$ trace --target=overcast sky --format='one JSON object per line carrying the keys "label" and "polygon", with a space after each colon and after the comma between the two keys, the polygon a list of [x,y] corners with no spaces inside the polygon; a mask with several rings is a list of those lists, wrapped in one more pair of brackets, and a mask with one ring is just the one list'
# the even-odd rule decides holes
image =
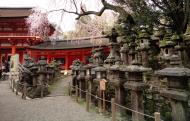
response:
{"label": "overcast sky", "polygon": [[[65,5],[65,0],[0,0],[0,7],[39,7],[48,10],[56,9],[60,8]],[[74,29],[75,18],[76,16],[69,14],[65,15],[61,22],[61,13],[59,12],[54,12],[49,15],[49,18],[51,22],[55,22],[56,24],[60,25],[63,31],[66,31]],[[95,0],[83,0],[83,1],[86,5],[88,10],[97,10],[98,7],[101,7],[99,6],[100,4]]]}

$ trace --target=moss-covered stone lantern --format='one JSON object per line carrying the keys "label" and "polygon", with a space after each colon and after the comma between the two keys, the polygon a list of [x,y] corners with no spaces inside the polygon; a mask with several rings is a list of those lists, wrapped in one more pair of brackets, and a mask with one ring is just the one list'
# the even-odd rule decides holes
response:
{"label": "moss-covered stone lantern", "polygon": [[[144,111],[144,107],[142,102],[143,100],[143,91],[147,86],[143,81],[143,72],[145,72],[151,70],[150,68],[146,68],[142,66],[141,65],[137,59],[136,45],[135,41],[135,37],[133,34],[132,39],[132,40],[129,47],[130,47],[129,55],[131,59],[131,62],[129,66],[125,66],[122,70],[128,73],[127,80],[124,85],[124,88],[129,91],[130,91],[131,95],[131,101],[132,109],[143,113]],[[136,113],[132,113],[132,120],[137,121],[143,121],[144,119],[144,117],[143,116]]]}
{"label": "moss-covered stone lantern", "polygon": [[80,90],[86,90],[86,82],[85,84],[86,71],[87,71],[85,67],[83,66],[85,65],[81,65],[79,69],[79,75],[77,79],[79,82],[79,90],[80,88],[79,93],[80,98],[84,98],[85,97],[85,93]]}
{"label": "moss-covered stone lantern", "polygon": [[147,68],[148,64],[148,53],[150,48],[149,44],[150,46],[150,36],[148,32],[147,33],[147,28],[146,28],[143,26],[142,26],[138,36],[138,49],[140,56],[141,54],[141,59],[139,59],[143,62],[141,62],[143,66],[146,66]]}
{"label": "moss-covered stone lantern", "polygon": [[190,117],[189,117],[190,115],[188,109],[188,103],[189,93],[188,80],[190,76],[190,69],[185,67],[181,65],[181,60],[179,55],[172,55],[170,61],[170,66],[156,72],[156,74],[167,79],[167,88],[162,90],[160,90],[160,94],[164,97],[168,98],[170,101],[171,106],[172,110],[172,120],[175,121],[189,121]]}
{"label": "moss-covered stone lantern", "polygon": [[165,66],[169,65],[169,60],[174,51],[174,47],[176,43],[175,42],[174,40],[173,42],[171,38],[173,34],[172,33],[172,28],[170,27],[166,27],[166,32],[164,37],[163,40],[160,41],[159,46],[161,49],[160,56],[159,54],[161,64],[163,65],[161,66]]}
{"label": "moss-covered stone lantern", "polygon": [[105,63],[112,64],[113,64],[117,61],[121,61],[120,56],[119,49],[120,51],[120,46],[118,42],[117,41],[118,34],[116,30],[115,29],[114,27],[111,32],[111,35],[108,35],[108,37],[110,40],[109,49],[110,47],[110,52],[106,60],[105,59]]}

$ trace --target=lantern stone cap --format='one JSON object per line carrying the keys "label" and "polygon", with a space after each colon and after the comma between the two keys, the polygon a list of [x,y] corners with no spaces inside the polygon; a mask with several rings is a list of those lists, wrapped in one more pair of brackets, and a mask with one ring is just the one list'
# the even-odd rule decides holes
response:
{"label": "lantern stone cap", "polygon": [[132,72],[143,72],[149,71],[153,70],[150,68],[146,68],[142,66],[136,65],[128,65],[130,66],[125,66],[120,68],[121,71]]}
{"label": "lantern stone cap", "polygon": [[73,66],[73,70],[79,70],[81,66]]}
{"label": "lantern stone cap", "polygon": [[150,35],[148,33],[145,29],[143,29],[139,32],[138,39],[144,39],[142,38],[149,39],[150,37]]}
{"label": "lantern stone cap", "polygon": [[93,70],[97,72],[103,72],[107,70],[106,68],[102,66],[99,66],[92,69]]}
{"label": "lantern stone cap", "polygon": [[82,64],[79,69],[79,71],[85,71],[86,70]]}
{"label": "lantern stone cap", "polygon": [[164,39],[165,40],[160,41],[159,46],[161,47],[174,46],[175,45],[175,41],[174,43],[173,41]]}
{"label": "lantern stone cap", "polygon": [[119,64],[116,64],[112,65],[109,69],[113,71],[119,71],[120,69],[120,65]]}
{"label": "lantern stone cap", "polygon": [[187,102],[188,100],[189,95],[187,91],[180,91],[174,90],[170,89],[172,90],[168,90],[164,89],[166,90],[160,90],[160,94],[165,97],[172,99],[176,99],[175,100]]}
{"label": "lantern stone cap", "polygon": [[181,39],[180,35],[179,35],[175,33],[174,33],[171,38],[171,40],[176,41]]}
{"label": "lantern stone cap", "polygon": [[127,89],[138,91],[141,91],[145,89],[145,88],[149,86],[145,84],[146,83],[141,82],[127,81],[126,83],[125,81],[124,88]]}
{"label": "lantern stone cap", "polygon": [[151,38],[151,40],[155,41],[159,41],[161,39],[159,37],[152,35]]}
{"label": "lantern stone cap", "polygon": [[36,69],[37,71],[38,67],[34,66],[29,69],[31,70],[35,70]]}
{"label": "lantern stone cap", "polygon": [[86,69],[90,69],[95,67],[98,66],[91,63],[88,64],[84,65],[83,67]]}
{"label": "lantern stone cap", "polygon": [[172,77],[170,76],[179,77],[184,77],[182,76],[186,77],[190,77],[190,69],[189,68],[179,67],[167,67],[169,68],[165,68],[161,70],[155,72],[155,74],[162,76],[169,76]]}

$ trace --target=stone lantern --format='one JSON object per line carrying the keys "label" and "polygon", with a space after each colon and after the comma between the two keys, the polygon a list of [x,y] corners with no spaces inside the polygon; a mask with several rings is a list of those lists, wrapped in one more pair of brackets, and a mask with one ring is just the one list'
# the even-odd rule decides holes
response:
{"label": "stone lantern", "polygon": [[[102,97],[102,90],[100,88],[100,82],[102,79],[106,79],[107,74],[106,76],[107,69],[106,68],[102,66],[99,66],[94,68],[91,70],[95,71],[95,75],[96,75],[95,79],[93,81],[94,86],[93,87],[94,89],[93,90],[95,95],[98,95],[98,97]],[[98,101],[99,112],[101,113],[102,112],[101,108],[102,110],[102,102],[103,101],[99,100]]]}
{"label": "stone lantern", "polygon": [[99,66],[103,65],[103,48],[101,47],[94,49],[95,53],[94,51],[93,57],[95,61],[94,63],[97,65],[101,65]]}
{"label": "stone lantern", "polygon": [[91,69],[95,71],[96,77],[97,80],[106,78],[106,68],[102,66],[98,66],[98,67]]}
{"label": "stone lantern", "polygon": [[110,47],[110,53],[105,61],[105,63],[112,64],[113,64],[117,61],[121,61],[120,57],[120,53],[119,52],[120,46],[118,42],[117,41],[118,34],[115,29],[116,28],[113,28],[110,36],[109,34],[108,37],[110,40],[109,49]]}
{"label": "stone lantern", "polygon": [[151,41],[154,41],[154,43],[158,43],[159,41],[163,39],[165,31],[164,33],[164,27],[161,26],[157,28],[153,28],[153,35],[151,37]]}
{"label": "stone lantern", "polygon": [[[93,71],[93,68],[97,67],[93,64],[91,63],[88,64],[83,67],[86,69],[86,74],[85,78],[86,84],[86,92],[87,90],[90,94],[92,92],[92,88],[93,80],[96,78],[95,71],[93,73],[92,69]],[[91,102],[91,96],[89,96],[89,102]]]}
{"label": "stone lantern", "polygon": [[141,27],[141,31],[139,32],[138,39],[138,50],[141,56],[141,59],[139,59],[143,62],[141,62],[143,66],[146,66],[147,68],[148,64],[148,52],[150,48],[149,44],[150,46],[150,36],[148,32],[147,31],[147,27],[146,29],[143,25],[143,27]]}
{"label": "stone lantern", "polygon": [[128,65],[129,64],[128,57],[129,48],[127,43],[125,43],[124,42],[123,47],[122,46],[120,50],[121,56],[121,61],[122,61],[124,65]]}
{"label": "stone lantern", "polygon": [[[143,113],[144,111],[144,107],[142,101],[143,103],[143,91],[147,86],[143,81],[143,73],[151,69],[140,66],[141,65],[140,62],[142,62],[138,60],[139,58],[137,60],[137,56],[139,56],[136,49],[137,46],[136,41],[136,33],[133,31],[132,30],[131,37],[131,41],[129,45],[129,61],[130,65],[129,66],[125,66],[122,70],[128,73],[127,80],[124,85],[124,87],[125,89],[130,91],[131,95],[131,101],[132,109]],[[132,120],[135,121],[143,121],[144,119],[144,117],[143,116],[136,113],[132,113]],[[147,44],[145,44],[148,40],[143,37],[142,42],[143,47],[146,47]]]}
{"label": "stone lantern", "polygon": [[72,86],[79,86],[78,77],[79,79],[79,68],[80,68],[82,64],[80,60],[76,59],[78,60],[74,60],[72,63],[72,66],[70,67],[72,70],[72,76],[73,74],[72,79]]}
{"label": "stone lantern", "polygon": [[[159,56],[160,58],[163,66],[165,66],[169,65],[169,60],[174,51],[175,42],[171,40],[172,35],[172,31],[171,27],[166,27],[166,33],[163,39],[163,40],[160,41],[159,45],[161,49],[160,55]],[[166,63],[166,65],[163,65],[164,64]]]}
{"label": "stone lantern", "polygon": [[33,87],[37,86],[38,82],[37,83],[38,73],[37,75],[38,67],[36,66],[31,67],[30,69],[32,73],[32,79]]}
{"label": "stone lantern", "polygon": [[79,82],[79,90],[80,88],[79,93],[80,98],[84,98],[85,97],[85,93],[80,90],[86,90],[85,84],[86,86],[85,82],[86,70],[82,64],[79,69],[79,75],[77,79]]}
{"label": "stone lantern", "polygon": [[189,94],[188,79],[190,76],[190,69],[186,68],[181,65],[181,60],[179,55],[172,55],[170,61],[170,66],[156,72],[156,74],[167,79],[167,88],[162,90],[160,90],[160,94],[164,97],[170,99],[170,102],[172,110],[172,120],[175,121],[189,121],[190,117],[190,115],[188,109],[188,100]]}
{"label": "stone lantern", "polygon": [[53,80],[53,76],[55,72],[54,71],[54,67],[50,65],[48,65],[46,66],[47,70],[47,77],[48,83],[52,83]]}
{"label": "stone lantern", "polygon": [[134,31],[133,31],[131,35],[131,42],[129,44],[129,54],[128,52],[129,60],[129,64],[133,64],[131,63],[136,59],[137,59],[136,55],[137,53],[136,49],[137,45],[135,41],[136,37],[136,35]]}
{"label": "stone lantern", "polygon": [[120,28],[121,26],[122,31],[120,32],[121,38],[120,36],[121,40],[120,42],[121,46],[120,52],[122,64],[124,65],[128,65],[129,63],[128,55],[129,51],[129,46],[128,46],[130,39],[131,30],[131,26],[130,24],[126,22],[121,20],[119,26]]}
{"label": "stone lantern", "polygon": [[47,60],[46,60],[44,56],[41,56],[40,60],[38,62],[39,70],[42,71],[46,71]]}

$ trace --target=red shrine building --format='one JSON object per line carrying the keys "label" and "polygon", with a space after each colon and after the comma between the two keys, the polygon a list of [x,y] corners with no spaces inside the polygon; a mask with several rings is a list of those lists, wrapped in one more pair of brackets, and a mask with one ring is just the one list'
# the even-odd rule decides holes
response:
{"label": "red shrine building", "polygon": [[[34,60],[38,61],[41,56],[44,56],[47,60],[47,62],[51,62],[53,60],[58,60],[63,63],[62,64],[64,69],[68,71],[69,67],[75,59],[79,59],[85,63],[87,63],[88,58],[91,56],[91,52],[93,47],[98,46],[92,42],[91,39],[87,38],[72,40],[43,40],[38,36],[29,36],[28,27],[26,23],[26,19],[31,13],[31,9],[33,8],[0,8],[0,64],[10,60],[10,56],[15,54],[19,54],[19,59],[21,64],[23,61],[23,57],[25,53],[28,53]],[[49,35],[53,34],[55,30],[53,26],[48,26],[50,27],[50,31]],[[106,38],[101,45],[104,46],[109,42]],[[110,50],[106,47],[104,49],[106,53]],[[97,37],[93,39],[103,39]]]}

